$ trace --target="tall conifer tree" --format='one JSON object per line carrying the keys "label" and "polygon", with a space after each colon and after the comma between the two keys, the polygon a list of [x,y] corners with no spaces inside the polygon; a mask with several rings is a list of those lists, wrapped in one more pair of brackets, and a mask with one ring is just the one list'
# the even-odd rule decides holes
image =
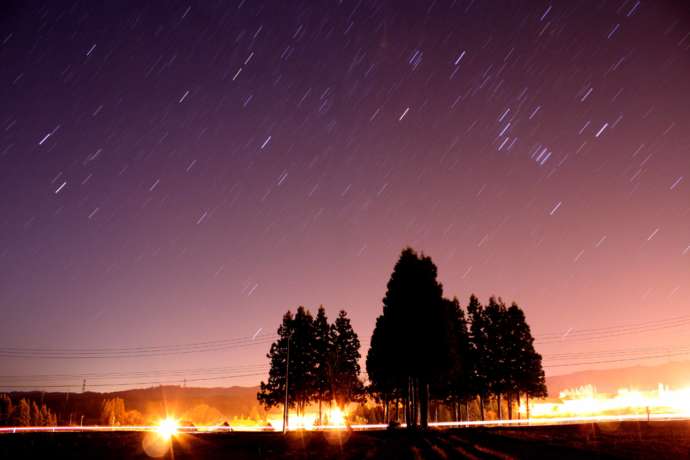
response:
{"label": "tall conifer tree", "polygon": [[353,329],[345,311],[341,310],[335,322],[331,327],[332,361],[332,366],[331,382],[335,401],[341,409],[350,402],[363,400],[364,391],[362,383],[359,378],[360,370],[359,360],[360,356],[360,343],[357,335]]}
{"label": "tall conifer tree", "polygon": [[331,357],[333,353],[333,346],[331,338],[331,330],[324,307],[320,305],[314,323],[314,334],[315,372],[315,381],[314,383],[316,391],[314,398],[318,403],[319,409],[319,424],[322,424],[322,407],[323,403],[331,403],[333,396],[331,389]]}

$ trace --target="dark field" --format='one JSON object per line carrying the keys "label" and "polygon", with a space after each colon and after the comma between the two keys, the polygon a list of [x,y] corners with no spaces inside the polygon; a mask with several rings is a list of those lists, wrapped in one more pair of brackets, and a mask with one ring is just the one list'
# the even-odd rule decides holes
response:
{"label": "dark field", "polygon": [[[645,423],[629,422],[540,427],[522,427],[506,429],[482,428],[435,430],[425,433],[411,433],[404,430],[348,433],[294,432],[286,437],[277,433],[215,433],[179,435],[173,442],[174,457],[169,452],[162,458],[191,459],[224,458],[235,460],[254,459],[373,459],[402,460],[479,458],[483,459],[534,458],[690,458],[690,421]],[[139,459],[149,458],[141,444],[146,434],[131,432],[92,433],[65,433],[0,434],[0,459],[48,458]]]}

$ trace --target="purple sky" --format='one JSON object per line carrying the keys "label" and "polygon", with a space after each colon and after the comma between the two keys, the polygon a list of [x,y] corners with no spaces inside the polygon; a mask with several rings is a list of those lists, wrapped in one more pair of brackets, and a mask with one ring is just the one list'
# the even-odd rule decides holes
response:
{"label": "purple sky", "polygon": [[[665,354],[662,360],[687,358],[690,317],[690,12],[684,2],[627,0],[534,2],[422,1],[241,1],[98,6],[95,2],[2,2],[0,19],[0,348],[73,348],[82,350],[186,344],[252,336],[262,327],[255,343],[213,351],[130,358],[53,359],[0,356],[0,385],[71,385],[80,390],[83,373],[97,374],[88,383],[119,384],[214,377],[194,385],[257,384],[266,361],[261,335],[274,333],[284,312],[302,304],[313,310],[323,303],[332,319],[341,307],[348,311],[366,349],[391,270],[403,246],[410,245],[435,259],[446,295],[466,300],[473,291],[485,302],[493,293],[524,307],[549,374],[651,361],[643,358]],[[578,337],[578,331],[614,326],[612,330]],[[40,380],[13,378],[34,374],[61,374]]]}

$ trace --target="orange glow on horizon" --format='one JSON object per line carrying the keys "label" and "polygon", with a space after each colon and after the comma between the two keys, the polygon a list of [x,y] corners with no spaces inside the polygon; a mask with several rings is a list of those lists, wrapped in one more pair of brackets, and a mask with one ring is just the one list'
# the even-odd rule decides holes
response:
{"label": "orange glow on horizon", "polygon": [[[639,390],[628,388],[619,388],[615,394],[598,393],[592,385],[566,390],[560,393],[558,402],[541,401],[530,403],[530,418],[574,417],[608,415],[635,415],[668,414],[680,416],[690,416],[690,386],[673,390],[663,384],[659,384],[657,390]],[[523,401],[519,407],[520,415],[527,415],[527,409]]]}
{"label": "orange glow on horizon", "polygon": [[[288,430],[309,430],[307,431],[322,429],[344,429],[347,425],[347,411],[341,410],[337,405],[333,405],[333,407],[325,411],[322,415],[324,425],[319,425],[319,416],[318,412],[310,411],[302,415],[290,413],[288,423]],[[273,428],[278,431],[282,431],[283,425],[282,419],[275,418],[267,420]]]}

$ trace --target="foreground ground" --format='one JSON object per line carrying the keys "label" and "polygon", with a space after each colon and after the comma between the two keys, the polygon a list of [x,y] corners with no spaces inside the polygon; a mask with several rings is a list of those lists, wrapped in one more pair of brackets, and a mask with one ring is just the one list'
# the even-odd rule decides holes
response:
{"label": "foreground ground", "polygon": [[[411,433],[403,430],[394,431],[323,433],[317,432],[291,433],[286,437],[277,433],[223,433],[185,434],[173,439],[173,455],[168,451],[162,458],[191,459],[226,458],[234,460],[257,459],[306,459],[362,459],[415,460],[541,458],[567,459],[572,458],[690,458],[690,421],[669,422],[628,422],[539,427],[491,428],[472,428],[430,431],[426,433]],[[154,449],[144,439],[151,439],[152,434],[129,432],[95,433],[33,433],[0,435],[0,459],[42,458],[147,459]]]}

